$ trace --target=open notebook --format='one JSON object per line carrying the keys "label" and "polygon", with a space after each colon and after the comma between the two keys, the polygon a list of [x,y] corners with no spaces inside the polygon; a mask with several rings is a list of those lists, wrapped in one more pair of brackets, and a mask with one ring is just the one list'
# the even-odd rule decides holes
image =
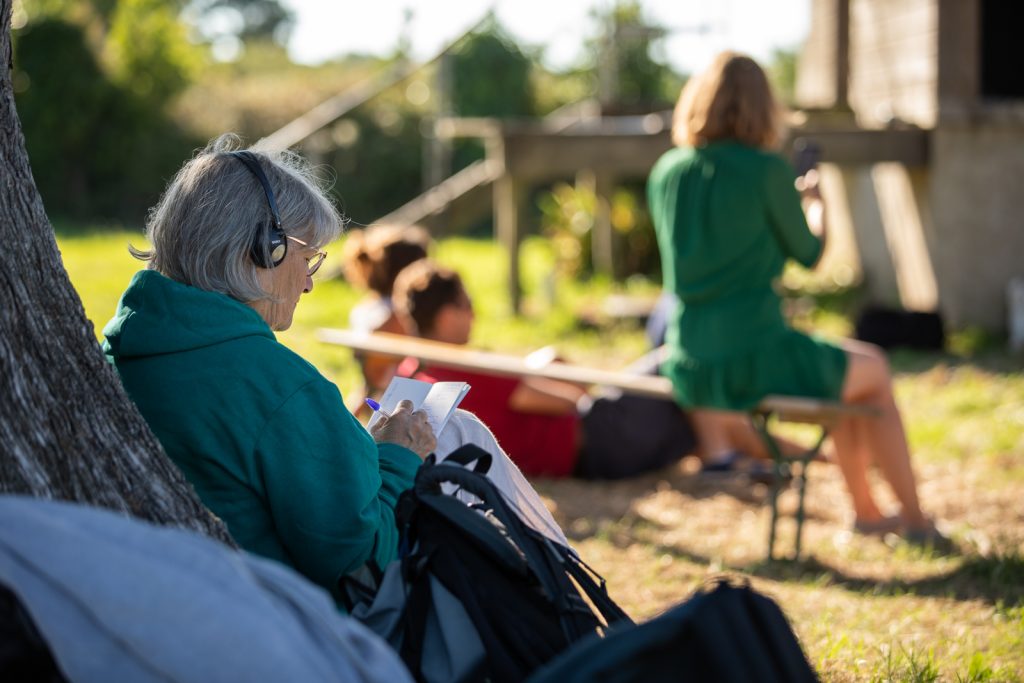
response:
{"label": "open notebook", "polygon": [[[379,401],[382,411],[389,413],[393,412],[401,400],[411,400],[416,410],[423,410],[427,415],[435,436],[438,436],[470,388],[470,385],[464,382],[443,382],[431,383],[408,378],[394,377]],[[380,412],[375,412],[367,424],[367,428],[374,426],[382,417]]]}

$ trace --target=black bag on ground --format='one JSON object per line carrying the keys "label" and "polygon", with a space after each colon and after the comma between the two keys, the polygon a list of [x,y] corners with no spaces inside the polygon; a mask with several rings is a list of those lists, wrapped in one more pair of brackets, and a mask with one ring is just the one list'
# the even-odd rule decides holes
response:
{"label": "black bag on ground", "polygon": [[858,315],[855,325],[855,338],[875,344],[885,349],[902,348],[942,351],[945,344],[944,324],[941,315],[937,312],[925,312],[909,311],[873,306],[869,306]]}
{"label": "black bag on ground", "polygon": [[634,627],[614,628],[602,639],[591,639],[570,649],[531,676],[528,683],[655,683],[680,681],[794,683],[818,681],[781,609],[770,599],[745,585],[734,586],[723,580],[652,620]]}
{"label": "black bag on ground", "polygon": [[[395,512],[400,534],[400,556],[383,572],[364,571],[341,580],[351,614],[387,640],[398,652],[418,681],[519,681],[579,640],[602,633],[608,624],[633,624],[627,615],[608,597],[603,580],[578,559],[572,550],[554,542],[524,524],[485,475],[491,456],[477,446],[464,446],[437,464],[431,456],[418,471],[413,489],[403,492]],[[471,506],[453,494],[453,489],[469,492],[477,502]],[[474,470],[462,466],[476,461]]]}

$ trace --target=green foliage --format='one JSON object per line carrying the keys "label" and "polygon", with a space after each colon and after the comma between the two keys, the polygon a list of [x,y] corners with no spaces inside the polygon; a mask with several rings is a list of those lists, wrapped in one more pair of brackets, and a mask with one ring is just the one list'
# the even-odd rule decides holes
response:
{"label": "green foliage", "polygon": [[86,213],[91,201],[91,189],[87,169],[95,152],[95,124],[103,120],[115,97],[116,89],[108,82],[88,47],[82,29],[58,19],[46,19],[32,25],[18,36],[14,60],[17,71],[16,81],[21,84],[16,99],[37,186],[48,206],[53,209],[79,215]]}
{"label": "green foliage", "polygon": [[[533,66],[531,61],[496,23],[492,22],[488,27],[467,37],[453,52],[449,58],[451,81],[451,106],[453,114],[463,117],[524,117],[534,114],[531,74]],[[484,156],[482,145],[476,140],[457,140],[453,147],[453,170],[461,169]]]}
{"label": "green foliage", "polygon": [[617,188],[611,197],[610,218],[617,242],[616,278],[620,279],[640,275],[660,280],[661,276],[659,252],[653,222],[647,209],[644,183],[640,182]]}
{"label": "green foliage", "polygon": [[[201,19],[209,19],[219,14],[231,16],[235,21],[219,23],[234,24],[236,28],[228,32],[236,38],[246,43],[272,40],[282,45],[286,43],[294,21],[294,14],[277,0],[192,0],[184,4],[187,13],[196,18],[196,22]],[[206,39],[216,40],[224,34],[205,34]]]}
{"label": "green foliage", "polygon": [[549,193],[542,195],[538,201],[542,214],[542,230],[551,243],[555,254],[555,263],[558,271],[572,278],[592,273],[591,240],[597,208],[597,198],[593,190],[584,186],[574,186],[567,183],[558,183]]}
{"label": "green foliage", "polygon": [[342,143],[331,152],[327,161],[336,171],[337,179],[333,189],[344,212],[358,223],[368,223],[377,219],[418,195],[422,187],[420,118],[418,114],[398,104],[382,103],[372,107],[361,108],[333,126],[335,141]]}
{"label": "green foliage", "polygon": [[199,55],[188,41],[184,25],[178,21],[174,8],[161,0],[122,0],[116,5],[107,39],[107,47],[110,57],[113,78],[119,85],[135,94],[139,101],[161,110],[165,104],[187,86],[201,66]]}
{"label": "green foliage", "polygon": [[589,71],[581,69],[575,69],[562,73],[553,73],[537,66],[533,72],[531,78],[535,101],[536,112],[538,116],[544,116],[555,110],[570,104],[584,100],[592,95],[594,89],[593,76]]}
{"label": "green foliage", "polygon": [[795,104],[797,65],[798,53],[793,50],[776,49],[773,52],[771,61],[768,66],[767,73],[775,93],[781,103],[791,106]]}
{"label": "green foliage", "polygon": [[605,26],[605,35],[589,43],[593,58],[598,82],[603,83],[602,102],[613,111],[646,112],[667,107],[678,93],[679,79],[666,64],[655,59],[651,54],[656,42],[663,34],[663,29],[646,23],[640,2],[633,0],[618,0],[610,10],[597,15]]}
{"label": "green foliage", "polygon": [[[572,277],[589,276],[595,271],[592,256],[592,238],[599,203],[593,189],[584,185],[573,186],[566,183],[558,183],[550,192],[542,193],[537,202],[542,214],[541,224],[544,235],[551,241],[555,254],[556,266],[560,272]],[[642,197],[643,187],[623,186],[613,191],[608,209],[613,232],[616,271],[613,275],[619,281],[635,275],[660,277],[660,259],[652,222]]]}
{"label": "green foliage", "polygon": [[465,117],[489,116],[504,117],[526,116],[534,114],[534,108],[530,76],[532,68],[531,60],[495,25],[488,29],[471,35],[456,48],[451,57],[452,91],[452,108],[457,115]]}
{"label": "green foliage", "polygon": [[[80,22],[47,15],[30,22],[18,32],[14,53],[16,101],[35,178],[50,215],[77,219],[118,218],[141,222],[144,211],[154,203],[167,179],[197,143],[164,116],[165,99],[185,84],[185,74],[172,65],[161,71],[157,56],[184,55],[184,36],[170,15],[145,12],[144,0],[131,0],[132,11],[115,11],[116,31],[107,36],[115,43],[150,43],[150,48],[134,47],[119,54],[147,57],[124,61],[123,83],[106,72],[88,27],[97,15],[87,3],[55,3],[50,9],[81,17]],[[134,87],[139,80],[130,76],[133,69],[141,70],[150,87],[141,89]],[[169,34],[161,39],[160,30]]]}
{"label": "green foliage", "polygon": [[956,677],[957,683],[982,683],[993,680],[994,673],[992,669],[986,665],[984,656],[980,653],[975,653],[970,660],[966,675],[962,676],[957,672]]}

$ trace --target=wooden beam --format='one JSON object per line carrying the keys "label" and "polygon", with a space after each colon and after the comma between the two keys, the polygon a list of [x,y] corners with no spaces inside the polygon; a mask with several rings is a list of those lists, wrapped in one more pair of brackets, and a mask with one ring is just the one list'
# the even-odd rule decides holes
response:
{"label": "wooden beam", "polygon": [[832,129],[807,126],[793,128],[790,132],[789,141],[800,137],[815,141],[822,149],[822,161],[844,165],[868,165],[881,162],[898,162],[910,167],[925,167],[929,162],[931,134],[929,130],[916,128],[875,130],[863,129]]}
{"label": "wooden beam", "polygon": [[605,370],[564,363],[552,363],[542,367],[532,367],[518,356],[475,350],[462,346],[385,333],[368,333],[349,330],[324,328],[317,331],[317,337],[323,342],[345,346],[354,350],[401,358],[413,357],[425,362],[453,368],[492,373],[498,375],[518,377],[540,377],[582,384],[615,387],[631,393],[673,400],[671,381],[664,377]]}
{"label": "wooden beam", "polygon": [[[532,366],[519,356],[470,349],[463,346],[386,333],[371,333],[342,329],[321,328],[317,332],[318,339],[326,343],[344,346],[354,350],[399,358],[414,357],[426,363],[433,363],[447,367],[514,377],[537,377],[560,380],[580,384],[613,387],[628,393],[675,401],[671,381],[664,377],[598,369],[566,363],[552,363],[539,367]],[[775,416],[784,421],[815,424],[830,424],[843,417],[862,415],[876,415],[878,411],[871,407],[805,397],[769,395],[752,412]]]}
{"label": "wooden beam", "polygon": [[776,395],[768,395],[751,412],[767,416],[776,415],[780,421],[822,425],[830,425],[845,417],[858,416],[876,416],[880,414],[879,410],[871,406],[850,404],[813,398]]}

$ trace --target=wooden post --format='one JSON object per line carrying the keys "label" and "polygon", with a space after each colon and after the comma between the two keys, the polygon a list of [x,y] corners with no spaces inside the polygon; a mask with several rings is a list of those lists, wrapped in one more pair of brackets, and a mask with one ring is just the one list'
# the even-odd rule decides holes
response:
{"label": "wooden post", "polygon": [[614,232],[611,220],[611,199],[614,186],[614,178],[609,172],[596,172],[594,187],[596,197],[595,216],[592,239],[592,249],[595,271],[606,274],[614,279],[616,273]]}
{"label": "wooden post", "polygon": [[519,247],[521,239],[521,231],[519,210],[522,202],[523,191],[520,183],[507,171],[494,184],[495,227],[498,240],[507,250],[508,258],[508,287],[511,310],[516,314],[520,313],[521,293],[519,266]]}
{"label": "wooden post", "polygon": [[850,54],[850,0],[836,0],[835,71],[835,91],[834,108],[845,110],[849,108],[848,92],[849,88]]}
{"label": "wooden post", "polygon": [[577,190],[588,191],[595,196],[595,204],[593,222],[591,229],[591,256],[594,272],[614,276],[614,239],[610,216],[610,197],[613,185],[610,174],[586,168],[577,172],[575,182]]}

